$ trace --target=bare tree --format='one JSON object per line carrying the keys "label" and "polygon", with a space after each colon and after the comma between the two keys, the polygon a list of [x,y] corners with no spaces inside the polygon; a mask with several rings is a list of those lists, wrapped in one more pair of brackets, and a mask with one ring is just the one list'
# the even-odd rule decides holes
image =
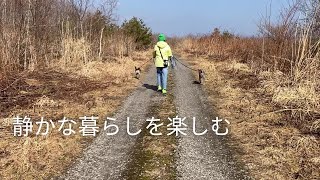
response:
{"label": "bare tree", "polygon": [[76,48],[85,49],[83,55],[87,60],[91,56],[96,56],[101,58],[107,52],[106,50],[110,44],[109,40],[104,37],[111,37],[112,31],[118,31],[114,37],[125,37],[119,29],[113,27],[116,20],[115,11],[118,4],[118,0],[104,0],[97,2],[93,0],[9,0],[0,0],[0,42],[3,46],[0,46],[0,71],[6,67],[10,70],[21,70],[34,69],[38,66],[46,66],[52,64],[55,60],[60,58],[67,53],[63,52],[65,49],[66,42],[71,43],[69,51]]}

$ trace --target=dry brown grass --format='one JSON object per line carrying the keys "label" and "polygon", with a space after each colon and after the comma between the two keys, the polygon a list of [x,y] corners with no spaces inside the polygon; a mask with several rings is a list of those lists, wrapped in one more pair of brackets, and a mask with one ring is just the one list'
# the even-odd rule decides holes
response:
{"label": "dry brown grass", "polygon": [[[313,102],[317,105],[316,95],[312,88],[297,87],[297,89],[293,90],[284,91],[286,87],[280,87],[280,85],[286,84],[287,77],[282,72],[271,72],[265,71],[257,74],[248,64],[233,60],[228,59],[224,60],[215,60],[205,55],[195,58],[193,54],[189,54],[181,51],[185,59],[189,59],[195,68],[201,68],[205,70],[207,79],[205,84],[205,88],[209,96],[209,100],[214,104],[213,111],[219,115],[231,121],[231,135],[237,145],[241,147],[241,151],[237,156],[246,164],[254,178],[259,179],[277,179],[281,180],[296,179],[318,179],[320,176],[319,161],[320,153],[320,142],[319,137],[315,134],[303,134],[300,128],[292,123],[292,117],[282,112],[277,112],[280,103],[300,103]],[[319,130],[319,121],[314,121],[313,126],[314,131]],[[305,103],[300,105],[305,107]]]}
{"label": "dry brown grass", "polygon": [[[219,115],[223,116],[233,122],[233,136],[242,147],[244,151],[241,157],[247,164],[257,179],[319,179],[320,171],[318,160],[320,156],[319,146],[320,92],[320,80],[319,76],[320,68],[320,42],[316,31],[319,18],[313,14],[319,14],[319,3],[313,4],[315,9],[306,9],[306,5],[312,1],[293,1],[288,9],[283,11],[278,23],[273,24],[267,19],[260,22],[261,37],[245,37],[233,36],[227,33],[220,33],[217,29],[212,34],[198,37],[188,37],[181,39],[180,50],[186,56],[190,56],[197,69],[204,69],[207,75],[208,81],[205,85],[211,100],[216,106]],[[304,13],[311,14],[304,22],[296,18]]]}
{"label": "dry brown grass", "polygon": [[[5,104],[8,108],[3,109],[3,115],[0,120],[0,135],[1,139],[0,144],[0,179],[45,179],[63,173],[66,169],[76,158],[80,156],[83,150],[92,140],[92,138],[83,138],[79,133],[69,137],[63,136],[56,128],[49,132],[49,135],[43,137],[39,136],[35,136],[36,126],[30,136],[21,138],[13,137],[12,130],[12,118],[18,115],[23,116],[27,115],[35,120],[39,120],[43,116],[47,120],[51,119],[56,122],[66,116],[76,121],[78,125],[74,127],[75,131],[81,123],[78,117],[95,115],[100,117],[98,124],[102,125],[104,121],[104,117],[113,113],[121,104],[123,100],[140,82],[133,78],[134,67],[144,62],[147,58],[148,52],[142,52],[129,59],[129,57],[108,62],[93,61],[82,65],[78,63],[61,68],[60,64],[56,64],[49,70],[44,69],[39,72],[29,72],[23,77],[6,92],[6,96],[12,98],[18,97],[17,102],[10,104]],[[13,90],[22,85],[19,90]],[[26,98],[19,98],[22,96]]]}

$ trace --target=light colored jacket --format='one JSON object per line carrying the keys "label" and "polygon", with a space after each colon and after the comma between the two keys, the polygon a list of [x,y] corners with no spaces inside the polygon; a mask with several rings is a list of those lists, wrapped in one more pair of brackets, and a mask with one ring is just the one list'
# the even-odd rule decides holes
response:
{"label": "light colored jacket", "polygon": [[[164,60],[169,60],[169,57],[172,57],[172,51],[170,47],[167,43],[163,41],[160,41],[155,45],[154,50],[155,66],[158,67],[164,67]],[[160,52],[161,50],[161,54]],[[161,55],[162,53],[162,57]]]}

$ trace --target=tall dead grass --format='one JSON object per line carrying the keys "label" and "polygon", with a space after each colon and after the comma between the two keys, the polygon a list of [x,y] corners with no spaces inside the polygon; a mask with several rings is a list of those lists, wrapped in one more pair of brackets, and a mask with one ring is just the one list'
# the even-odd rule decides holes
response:
{"label": "tall dead grass", "polygon": [[[133,78],[134,67],[145,62],[150,52],[138,52],[130,57],[116,58],[104,62],[98,59],[84,63],[82,59],[74,59],[66,65],[64,59],[62,58],[50,67],[52,71],[46,71],[41,73],[33,72],[35,75],[31,76],[27,73],[22,80],[26,87],[20,88],[17,93],[18,97],[22,96],[33,97],[20,107],[17,103],[11,109],[5,109],[9,115],[9,117],[13,117],[19,114],[22,116],[27,115],[34,120],[43,116],[48,120],[51,119],[55,122],[66,116],[76,121],[78,125],[72,128],[75,130],[80,129],[76,127],[82,123],[77,118],[86,115],[95,115],[100,117],[98,124],[100,126],[105,122],[103,118],[115,112],[116,108],[120,106],[124,98],[136,87],[139,82]],[[0,179],[46,179],[57,176],[64,172],[71,163],[77,158],[92,139],[93,138],[83,138],[77,131],[75,135],[67,137],[62,135],[57,129],[51,129],[48,136],[36,136],[33,134],[28,137],[17,138],[12,136],[12,118],[0,118],[0,125],[1,129],[0,134],[1,139],[0,144]],[[73,49],[74,54],[73,57],[82,57],[82,53],[83,42],[75,42],[78,46],[73,46],[81,49]],[[34,126],[34,133],[39,127]]]}
{"label": "tall dead grass", "polygon": [[[256,37],[247,37],[231,36],[227,33],[221,33],[216,30],[211,35],[199,36],[190,36],[182,39],[179,48],[182,52],[196,67],[204,69],[206,73],[207,82],[205,86],[211,101],[215,104],[214,111],[232,122],[232,136],[242,149],[240,157],[246,164],[253,176],[257,179],[319,179],[320,175],[319,166],[320,103],[319,54],[319,37],[313,32],[320,19],[314,18],[301,20],[297,19],[293,20],[285,16],[276,24],[271,24],[267,21],[261,27],[264,33]],[[290,17],[295,18],[299,8],[293,6],[294,10],[289,11]]]}
{"label": "tall dead grass", "polygon": [[[301,129],[293,126],[288,117],[283,113],[275,113],[279,108],[276,102],[278,99],[272,100],[273,94],[282,83],[286,84],[287,79],[287,75],[281,72],[271,72],[263,71],[259,74],[255,75],[253,71],[248,64],[238,62],[236,59],[232,60],[214,60],[207,56],[200,56],[196,59],[194,54],[189,54],[182,52],[184,60],[186,59],[197,68],[201,67],[206,73],[206,82],[204,87],[208,95],[208,99],[214,104],[213,111],[231,122],[230,130],[232,139],[240,148],[239,154],[234,154],[243,161],[255,179],[271,179],[283,180],[294,179],[316,179],[320,176],[319,165],[319,138],[313,133],[319,129],[319,121],[315,121],[312,125],[312,133],[309,129],[306,134],[302,133]],[[279,102],[293,103],[291,99],[296,99],[296,97],[288,97],[283,95],[276,98],[287,98],[279,100]],[[296,90],[295,94],[308,92],[306,90]],[[281,84],[272,84],[276,82]],[[302,119],[299,119],[300,124]],[[308,96],[312,97],[312,94]]]}
{"label": "tall dead grass", "polygon": [[[278,112],[289,113],[296,124],[309,126],[320,118],[320,105],[319,101],[320,91],[320,80],[319,76],[320,64],[320,41],[314,31],[319,20],[315,15],[302,20],[297,17],[302,4],[298,2],[285,11],[281,16],[278,24],[272,24],[268,21],[263,22],[260,28],[262,32],[261,36],[253,37],[244,37],[233,35],[227,32],[220,33],[217,29],[212,34],[203,36],[190,36],[181,40],[180,48],[185,52],[191,53],[197,57],[202,56],[208,57],[212,60],[231,60],[241,64],[248,65],[249,69],[259,78],[263,86],[272,98],[270,99],[278,108]],[[319,14],[319,8],[315,8],[315,14]]]}
{"label": "tall dead grass", "polygon": [[[35,68],[31,71],[23,71],[24,76],[17,74],[10,76],[10,73],[6,76],[0,73],[0,96],[7,102],[1,102],[1,107],[4,103],[3,109],[9,118],[0,117],[0,179],[46,179],[61,175],[76,158],[80,156],[84,149],[92,140],[92,138],[83,138],[77,131],[77,134],[69,137],[64,136],[55,129],[49,132],[49,135],[43,137],[37,136],[34,133],[28,137],[17,138],[12,135],[12,118],[18,114],[22,116],[26,115],[36,120],[41,117],[50,118],[55,121],[59,120],[65,116],[76,121],[78,125],[81,123],[78,118],[85,115],[92,115],[99,116],[100,120],[97,122],[100,127],[103,123],[103,118],[114,113],[116,109],[120,106],[124,98],[136,87],[139,82],[134,77],[134,67],[140,65],[148,60],[150,52],[144,51],[135,51],[135,44],[132,38],[122,33],[118,32],[119,33],[101,37],[99,53],[95,44],[85,37],[77,38],[70,34],[66,33],[57,46],[58,55],[51,59],[49,58],[41,68]],[[11,105],[10,108],[5,108],[7,104]],[[34,126],[34,131],[38,129]],[[74,131],[78,128],[74,126]]]}
{"label": "tall dead grass", "polygon": [[90,43],[83,38],[78,39],[74,39],[70,37],[67,37],[62,40],[62,55],[61,59],[65,62],[64,63],[65,66],[74,65],[82,65],[88,63],[92,58],[90,52],[91,52],[91,48]]}

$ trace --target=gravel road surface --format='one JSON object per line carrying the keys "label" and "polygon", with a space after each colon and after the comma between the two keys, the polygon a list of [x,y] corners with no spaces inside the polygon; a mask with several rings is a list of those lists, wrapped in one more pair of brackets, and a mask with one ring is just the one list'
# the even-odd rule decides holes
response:
{"label": "gravel road surface", "polygon": [[[216,180],[249,179],[245,174],[245,172],[239,163],[236,163],[233,157],[231,149],[227,145],[227,137],[218,137],[212,130],[212,120],[217,117],[212,112],[212,107],[209,103],[206,95],[202,89],[202,85],[197,84],[191,70],[178,63],[177,69],[174,73],[174,77],[175,87],[174,91],[177,110],[179,117],[186,118],[185,123],[189,129],[185,132],[187,136],[181,135],[178,140],[178,147],[176,156],[177,162],[178,179],[185,180],[198,180],[196,179]],[[207,129],[208,133],[202,136],[196,136],[193,132],[193,118],[196,117],[196,133],[202,133]],[[182,62],[186,65],[189,65],[185,62]],[[218,117],[222,119],[224,117]]]}
{"label": "gravel road surface", "polygon": [[[177,68],[173,73],[173,79],[175,86],[173,90],[168,90],[174,91],[175,103],[179,117],[186,117],[185,123],[188,127],[186,136],[182,135],[178,137],[178,144],[176,154],[176,158],[177,178],[183,180],[195,180],[199,179],[212,180],[219,180],[248,179],[242,165],[234,160],[231,148],[228,145],[228,137],[219,137],[215,135],[211,129],[212,125],[212,121],[216,116],[212,113],[212,109],[203,90],[201,85],[194,83],[195,79],[190,69],[178,64]],[[126,131],[127,127],[126,120],[127,116],[131,118],[130,127],[133,132],[144,127],[147,118],[148,110],[154,101],[160,98],[164,98],[155,91],[155,83],[156,75],[155,68],[150,68],[146,75],[143,85],[127,98],[123,105],[113,118],[118,120],[114,123],[119,126],[120,132],[115,136],[107,136],[107,132],[101,132],[91,145],[85,151],[83,156],[72,165],[65,175],[56,179],[68,179],[72,180],[85,179],[95,179],[99,180],[106,179],[127,179],[122,177],[122,173],[125,172],[137,140],[137,136],[129,136]],[[195,136],[193,133],[193,117],[196,117],[196,128],[199,133],[207,128],[208,134],[201,136]]]}
{"label": "gravel road surface", "polygon": [[71,179],[69,180],[88,179],[100,180],[105,179],[115,180],[122,179],[121,174],[125,169],[127,164],[130,160],[130,154],[135,144],[137,136],[129,136],[127,133],[127,117],[130,117],[130,132],[136,132],[141,128],[142,128],[147,118],[148,108],[150,106],[152,99],[155,95],[154,87],[151,85],[155,83],[156,73],[155,68],[151,68],[146,75],[145,82],[131,95],[126,99],[123,105],[117,113],[111,118],[116,118],[118,121],[111,123],[118,125],[120,130],[118,134],[114,136],[107,136],[107,132],[103,131],[85,151],[83,157],[76,161],[73,167],[71,167],[65,175],[58,179]]}

